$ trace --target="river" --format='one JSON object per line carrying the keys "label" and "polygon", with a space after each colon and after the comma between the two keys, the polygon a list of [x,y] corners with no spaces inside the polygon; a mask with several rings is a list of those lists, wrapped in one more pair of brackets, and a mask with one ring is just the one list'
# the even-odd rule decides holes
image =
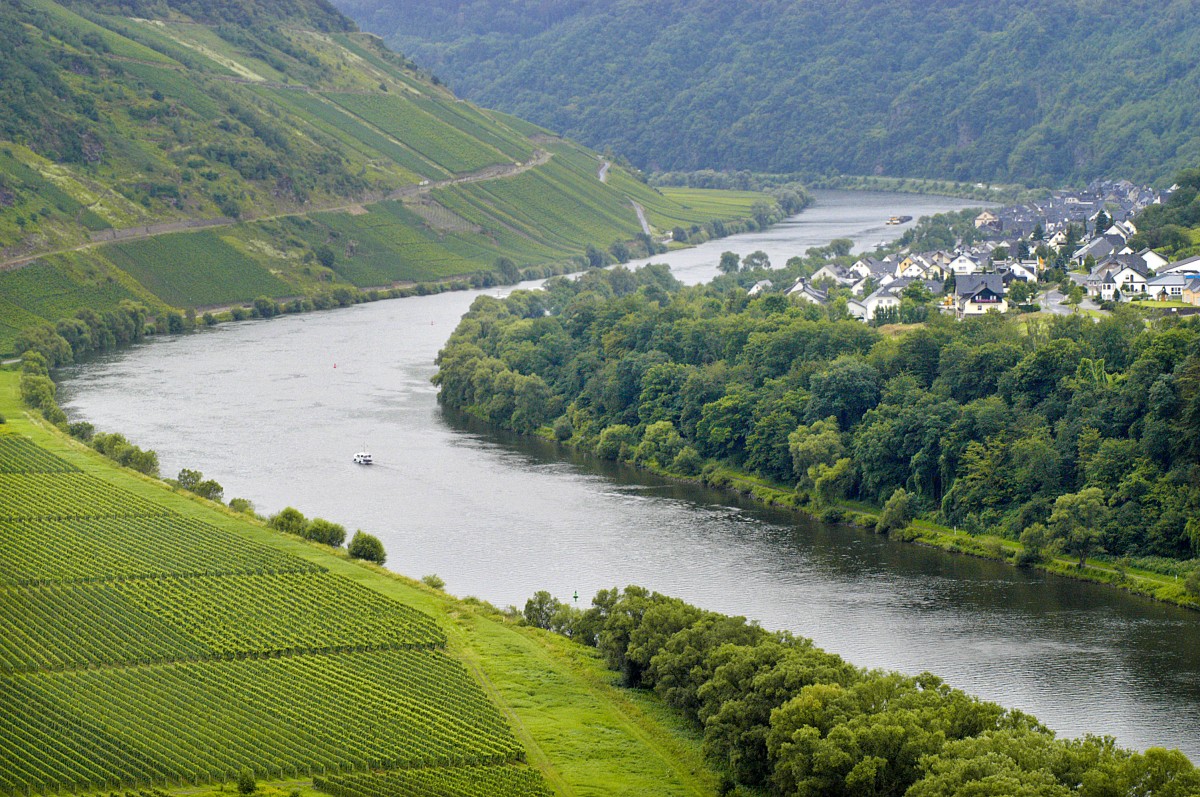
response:
{"label": "river", "polygon": [[[825,525],[753,506],[724,494],[670,483],[564,451],[549,443],[501,435],[441,412],[431,383],[434,356],[479,291],[363,304],[349,309],[227,324],[193,335],[159,339],[76,367],[64,376],[60,396],[68,412],[158,451],[165,475],[190,466],[223,483],[226,497],[247,497],[265,514],[287,505],[379,535],[388,550],[388,567],[415,577],[437,572],[453,594],[478,596],[498,605],[520,604],[538,588],[568,599],[578,591],[582,606],[597,589],[637,583],[712,609],[757,619],[766,627],[791,629],[858,664],[915,673],[927,669],[971,693],[1031,712],[1066,736],[1106,732],[1131,747],[1176,746],[1200,762],[1200,616],[1094,585],[1020,571],[994,563],[889,542],[867,532]],[[766,251],[776,264],[834,237],[851,237],[860,248],[898,231],[880,224],[891,214],[919,215],[966,205],[946,198],[818,191],[818,205],[774,228],[655,258],[689,283],[711,278],[721,251]],[[352,454],[367,445],[379,464],[367,469],[350,464]]]}

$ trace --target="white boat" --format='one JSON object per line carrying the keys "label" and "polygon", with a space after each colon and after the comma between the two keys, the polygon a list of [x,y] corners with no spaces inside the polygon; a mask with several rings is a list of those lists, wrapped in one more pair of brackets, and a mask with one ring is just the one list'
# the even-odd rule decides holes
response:
{"label": "white boat", "polygon": [[363,451],[355,454],[352,460],[354,464],[365,465],[372,465],[373,463],[372,455],[368,452]]}

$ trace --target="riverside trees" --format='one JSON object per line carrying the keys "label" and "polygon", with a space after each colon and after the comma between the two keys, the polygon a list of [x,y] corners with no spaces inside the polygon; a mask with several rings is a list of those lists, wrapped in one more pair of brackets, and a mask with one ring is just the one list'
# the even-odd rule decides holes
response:
{"label": "riverside trees", "polygon": [[783,486],[796,485],[797,500],[836,518],[842,497],[881,504],[902,488],[914,512],[970,532],[1000,533],[1014,539],[1037,523],[1042,547],[1136,557],[1151,565],[1160,558],[1187,559],[1200,552],[1200,509],[1200,323],[1164,319],[1147,324],[1134,308],[1123,308],[1098,322],[1079,317],[990,316],[959,322],[934,314],[925,324],[888,336],[823,308],[790,302],[777,293],[750,299],[744,289],[760,276],[733,272],[708,285],[681,289],[660,266],[635,271],[590,272],[577,280],[552,279],[541,294],[518,292],[505,301],[480,296],[439,356],[440,401],[525,433],[554,422],[564,440],[597,454],[720,483],[719,466],[736,468]]}

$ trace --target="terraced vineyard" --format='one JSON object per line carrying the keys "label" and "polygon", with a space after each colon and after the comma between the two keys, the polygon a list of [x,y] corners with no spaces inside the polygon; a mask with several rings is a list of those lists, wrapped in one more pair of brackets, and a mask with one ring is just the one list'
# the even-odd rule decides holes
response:
{"label": "terraced vineyard", "polygon": [[0,640],[0,794],[27,795],[48,792],[194,784],[232,779],[244,768],[265,779],[367,770],[429,768],[397,777],[402,783],[460,784],[447,794],[475,795],[469,784],[495,781],[498,794],[540,795],[538,773],[510,766],[525,754],[498,711],[460,664],[442,651],[446,639],[433,618],[295,556],[243,538],[236,530],[191,518],[106,481],[16,434],[0,435]]}

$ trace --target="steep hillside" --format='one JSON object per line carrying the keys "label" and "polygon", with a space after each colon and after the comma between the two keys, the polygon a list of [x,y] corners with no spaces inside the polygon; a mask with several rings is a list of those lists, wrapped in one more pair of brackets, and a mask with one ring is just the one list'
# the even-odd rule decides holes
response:
{"label": "steep hillside", "polygon": [[717,779],[700,758],[698,740],[652,696],[621,694],[599,658],[543,633],[517,627],[480,601],[462,602],[324,545],[304,540],[127,470],[62,434],[20,406],[17,372],[0,372],[0,490],[0,762],[0,794],[25,797],[67,791],[126,792],[144,797],[221,797],[243,771],[258,781],[258,797],[416,797],[547,797],[553,794],[612,794],[715,795]]}
{"label": "steep hillside", "polygon": [[[601,158],[526,122],[462,102],[321,0],[260,0],[248,3],[207,0],[17,0],[0,5],[0,354],[10,351],[19,330],[38,321],[56,322],[83,309],[102,313],[129,299],[146,304],[151,311],[228,306],[261,297],[315,301],[340,289],[375,289],[489,273],[505,257],[518,269],[567,261],[643,234],[634,199],[659,229],[699,227],[710,218],[665,197],[616,167],[601,181]],[[750,218],[753,199],[746,199],[732,216]]]}
{"label": "steep hillside", "polygon": [[726,168],[781,172],[876,174],[1050,184],[1108,175],[1155,181],[1199,159],[1200,65],[1189,55],[1200,49],[1200,25],[1193,0],[1112,4],[1093,0],[1000,0],[990,3],[956,0],[931,5],[920,0],[768,0],[748,4],[723,0],[557,0],[553,2],[334,0],[341,8],[434,71],[467,97],[523,116],[596,147],[611,146],[640,165],[666,169]]}

